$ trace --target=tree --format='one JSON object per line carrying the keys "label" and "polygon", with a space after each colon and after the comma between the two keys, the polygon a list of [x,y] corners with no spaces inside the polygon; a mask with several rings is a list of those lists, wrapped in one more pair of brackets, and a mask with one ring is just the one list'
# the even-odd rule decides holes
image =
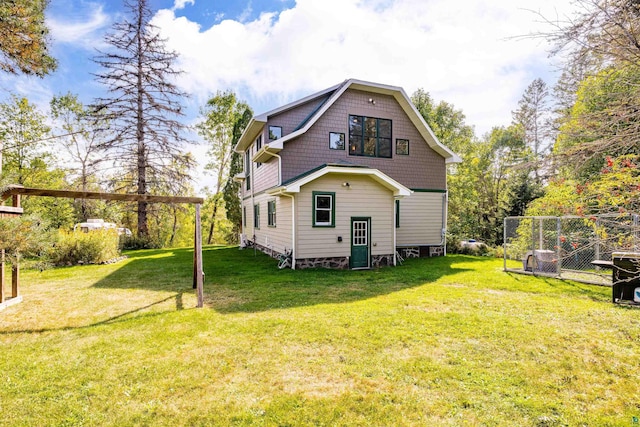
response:
{"label": "tree", "polygon": [[[65,153],[65,161],[68,166],[66,169],[71,172],[71,176],[75,176],[75,187],[85,191],[99,191],[100,189],[97,183],[98,166],[103,160],[99,149],[104,131],[105,124],[94,118],[89,110],[78,100],[77,95],[68,94],[56,96],[51,100],[51,115],[59,127],[59,137],[56,139],[62,147]],[[83,220],[89,217],[89,206],[96,204],[82,198],[80,208],[80,216]]]}
{"label": "tree", "polygon": [[49,0],[12,0],[0,2],[0,70],[14,74],[21,72],[27,74],[34,74],[41,77],[48,73],[56,68],[56,61],[47,53],[48,29],[45,23],[44,11]]}
{"label": "tree", "polygon": [[[231,241],[235,242],[242,227],[242,214],[240,196],[241,183],[232,179],[228,179],[223,190],[223,197],[225,204],[227,220],[231,221],[233,238]],[[241,117],[234,125],[233,134],[231,145],[235,146],[252,117],[253,113],[250,108],[246,108]],[[232,177],[243,171],[243,160],[241,154],[234,152],[232,153],[229,170],[229,177]]]}
{"label": "tree", "polygon": [[222,92],[218,91],[214,97],[210,98],[205,106],[201,111],[202,121],[196,125],[198,132],[210,145],[207,153],[209,161],[204,168],[215,177],[215,185],[213,209],[207,241],[208,245],[212,242],[217,213],[223,197],[221,190],[225,187],[229,176],[229,167],[232,158],[233,148],[247,123],[246,117],[253,115],[247,104],[238,100],[234,92],[230,91]]}
{"label": "tree", "polygon": [[[606,155],[636,150],[640,143],[640,111],[637,107],[640,97],[640,4],[630,0],[577,0],[577,14],[564,20],[547,21],[551,26],[551,31],[542,35],[554,44],[553,54],[561,54],[567,58],[559,90],[566,90],[562,98],[566,114],[562,117],[559,144],[554,150],[554,154],[561,157],[559,163],[569,163],[575,168],[589,163],[589,169],[597,170]],[[574,107],[568,108],[565,101],[575,99]]]}
{"label": "tree", "polygon": [[531,148],[533,155],[533,169],[535,180],[539,183],[541,179],[540,166],[545,154],[551,145],[550,141],[552,137],[549,101],[549,92],[545,82],[541,79],[537,78],[527,87],[521,99],[518,104],[518,109],[513,112],[513,122],[521,127],[523,131],[524,143]]}
{"label": "tree", "polygon": [[[125,0],[124,5],[128,15],[113,26],[113,33],[106,36],[106,43],[114,49],[101,53],[93,60],[104,69],[96,75],[97,81],[108,87],[108,96],[96,100],[93,110],[100,113],[100,118],[109,121],[112,136],[101,145],[113,161],[121,167],[122,175],[114,177],[138,194],[148,194],[172,181],[184,182],[184,174],[192,167],[191,158],[183,155],[182,147],[186,141],[183,135],[184,125],[177,119],[184,114],[180,99],[186,96],[172,81],[180,72],[172,68],[178,53],[165,49],[165,40],[161,38],[157,27],[149,23],[152,15],[147,0]],[[137,228],[139,237],[148,237],[148,204],[141,200],[137,206]]]}
{"label": "tree", "polygon": [[25,98],[20,98],[13,95],[10,101],[0,104],[0,171],[4,175],[10,175],[14,182],[23,185],[27,182],[30,175],[34,173],[34,170],[47,165],[43,160],[50,155],[42,149],[45,141],[51,129],[45,124],[47,118],[32,104]]}

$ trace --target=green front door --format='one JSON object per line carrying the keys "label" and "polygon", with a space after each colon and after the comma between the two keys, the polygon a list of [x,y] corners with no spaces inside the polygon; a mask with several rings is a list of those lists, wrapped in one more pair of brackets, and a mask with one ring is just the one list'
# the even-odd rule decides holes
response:
{"label": "green front door", "polygon": [[350,268],[354,269],[370,267],[370,218],[352,217],[351,220],[351,247]]}

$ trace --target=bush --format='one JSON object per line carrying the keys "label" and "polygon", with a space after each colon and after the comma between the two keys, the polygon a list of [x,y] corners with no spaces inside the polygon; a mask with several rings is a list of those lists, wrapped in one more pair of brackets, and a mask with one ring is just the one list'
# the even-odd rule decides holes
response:
{"label": "bush", "polygon": [[158,240],[153,238],[149,236],[144,237],[132,236],[122,236],[122,240],[121,243],[122,249],[127,250],[150,249],[158,249],[162,248],[162,244]]}
{"label": "bush", "polygon": [[78,231],[74,232],[70,232],[61,230],[58,235],[58,239],[53,249],[51,258],[54,264],[59,265],[65,265],[81,263],[90,264],[96,264],[105,262],[120,256],[119,243],[119,237],[116,230],[94,230],[87,233]]}

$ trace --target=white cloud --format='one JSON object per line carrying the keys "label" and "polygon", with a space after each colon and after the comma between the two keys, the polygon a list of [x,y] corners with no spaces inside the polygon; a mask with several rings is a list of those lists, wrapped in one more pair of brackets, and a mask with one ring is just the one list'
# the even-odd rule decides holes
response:
{"label": "white cloud", "polygon": [[[483,0],[476,2],[452,2],[448,0],[364,0],[297,0],[295,7],[276,13],[263,13],[256,20],[245,22],[226,19],[206,29],[168,10],[160,10],[153,20],[167,38],[169,47],[181,53],[179,67],[186,72],[179,84],[202,100],[216,90],[232,88],[253,105],[271,108],[352,77],[382,83],[402,86],[410,94],[421,86],[438,100],[444,100],[463,110],[471,124],[482,134],[495,125],[507,125],[524,88],[537,76],[550,80],[552,68],[542,42],[530,39],[513,40],[509,38],[540,30],[535,13],[525,10],[531,4],[524,0]],[[554,15],[556,10],[569,9],[569,1],[540,0],[535,6],[543,13]]]}
{"label": "white cloud", "polygon": [[188,4],[194,5],[195,4],[195,0],[175,0],[174,3],[172,10],[178,10],[182,9]]}
{"label": "white cloud", "polygon": [[103,44],[102,31],[111,24],[111,18],[103,11],[103,5],[96,3],[87,3],[87,8],[78,10],[69,16],[62,17],[56,16],[47,16],[47,23],[54,42],[72,44],[85,49],[93,49]]}

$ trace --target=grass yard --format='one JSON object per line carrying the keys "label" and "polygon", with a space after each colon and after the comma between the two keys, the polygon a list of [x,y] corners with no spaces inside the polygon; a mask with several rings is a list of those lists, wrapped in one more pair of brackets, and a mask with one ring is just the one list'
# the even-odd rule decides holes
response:
{"label": "grass yard", "polygon": [[301,426],[308,425],[407,426],[637,426],[640,415],[640,310],[611,305],[609,288],[503,273],[501,260],[461,256],[409,260],[401,267],[367,271],[277,270],[276,261],[253,251],[211,246],[204,250],[206,309],[195,309],[196,301],[191,285],[192,250],[184,249],[131,252],[128,260],[113,265],[60,268],[43,272],[25,271],[22,276],[24,302],[0,312],[0,426],[116,426],[143,425],[192,426],[228,425]]}

